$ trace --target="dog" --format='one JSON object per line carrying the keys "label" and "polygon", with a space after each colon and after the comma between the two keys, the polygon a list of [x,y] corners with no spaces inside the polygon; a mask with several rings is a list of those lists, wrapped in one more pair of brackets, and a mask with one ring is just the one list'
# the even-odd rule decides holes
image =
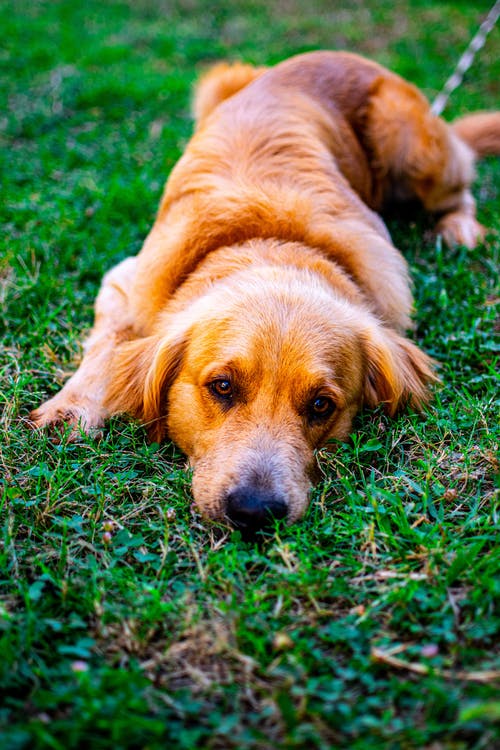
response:
{"label": "dog", "polygon": [[127,258],[105,275],[95,306],[95,322],[79,368],[59,392],[30,415],[35,427],[68,425],[72,436],[100,428],[109,416],[124,413],[143,421],[151,439],[159,442],[168,436],[186,453],[193,471],[193,496],[203,514],[249,532],[265,528],[279,518],[293,523],[304,514],[315,473],[315,450],[333,438],[346,440],[358,409],[382,405],[390,416],[408,406],[418,410],[427,403],[435,376],[432,360],[405,335],[411,327],[412,298],[407,266],[378,213],[391,204],[416,200],[438,217],[437,230],[448,244],[472,247],[484,237],[470,189],[476,157],[500,152],[500,112],[469,115],[449,125],[431,113],[428,102],[416,87],[375,63],[346,52],[320,51],[299,55],[268,69],[239,64],[219,64],[201,78],[194,98],[195,134],[168,179],[154,225],[137,257]]}

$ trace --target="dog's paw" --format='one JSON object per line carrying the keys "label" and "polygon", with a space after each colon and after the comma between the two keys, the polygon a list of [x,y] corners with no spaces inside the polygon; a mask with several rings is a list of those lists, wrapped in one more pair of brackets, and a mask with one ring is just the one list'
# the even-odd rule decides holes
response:
{"label": "dog's paw", "polygon": [[470,249],[475,248],[484,238],[486,230],[477,220],[473,215],[461,211],[457,211],[444,215],[437,225],[436,232],[442,236],[444,242],[450,247],[454,247],[458,245],[462,245]]}
{"label": "dog's paw", "polygon": [[30,413],[28,420],[31,427],[35,429],[45,429],[51,432],[57,437],[65,435],[70,442],[75,442],[84,434],[100,437],[106,416],[105,411],[89,401],[85,402],[67,397],[60,393],[55,396]]}

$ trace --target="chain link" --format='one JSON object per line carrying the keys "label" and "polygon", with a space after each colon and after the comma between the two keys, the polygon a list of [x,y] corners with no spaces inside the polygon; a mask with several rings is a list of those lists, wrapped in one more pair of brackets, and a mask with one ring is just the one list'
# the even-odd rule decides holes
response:
{"label": "chain link", "polygon": [[431,109],[434,114],[439,115],[442,113],[452,92],[461,84],[465,73],[470,67],[478,50],[482,48],[488,35],[495,25],[500,15],[500,0],[496,1],[460,59],[456,67],[454,72],[446,82],[444,86],[433,102]]}

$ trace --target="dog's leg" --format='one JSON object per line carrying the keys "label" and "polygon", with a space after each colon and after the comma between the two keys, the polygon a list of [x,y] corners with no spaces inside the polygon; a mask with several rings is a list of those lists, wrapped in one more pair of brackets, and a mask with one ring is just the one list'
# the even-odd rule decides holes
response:
{"label": "dog's leg", "polygon": [[436,233],[442,236],[446,244],[451,247],[455,245],[463,245],[471,250],[484,238],[486,230],[476,219],[476,214],[475,201],[469,189],[464,189],[452,210],[446,209],[436,226]]}
{"label": "dog's leg", "polygon": [[129,294],[135,276],[136,258],[131,256],[115,267],[105,275],[95,304],[95,323],[90,335],[84,346],[84,356],[77,371],[57,394],[31,413],[30,418],[35,427],[47,427],[65,424],[74,427],[70,436],[74,439],[78,437],[79,429],[88,432],[101,427],[109,414],[103,403],[109,378],[112,357],[118,343],[134,336],[134,322],[131,315],[129,301]]}
{"label": "dog's leg", "polygon": [[[309,235],[313,246],[325,247],[331,258],[345,269],[361,290],[367,293],[366,298],[370,303],[371,309],[384,324],[398,331],[403,332],[413,327],[411,316],[413,305],[407,263],[401,254],[391,242],[387,232],[370,227],[365,221],[343,220],[318,221],[314,232]],[[328,252],[328,243],[332,249]]]}
{"label": "dog's leg", "polygon": [[[500,112],[487,112],[485,113],[476,113],[460,118],[451,125],[452,134],[451,139],[454,150],[455,163],[460,164],[471,160],[471,151],[476,159],[489,155],[500,155]],[[485,231],[475,218],[475,205],[473,197],[468,189],[464,189],[458,197],[458,204],[453,210],[446,213],[438,224],[438,230],[449,244],[460,243],[472,248],[477,239],[482,239]]]}
{"label": "dog's leg", "polygon": [[448,245],[463,244],[472,249],[483,237],[485,231],[476,219],[475,204],[470,188],[474,175],[475,153],[448,124],[431,112],[428,101],[415,87],[396,76],[378,78],[374,83],[367,107],[364,134],[371,156],[373,171],[378,175],[385,201],[419,199],[427,211],[442,216],[436,227]]}

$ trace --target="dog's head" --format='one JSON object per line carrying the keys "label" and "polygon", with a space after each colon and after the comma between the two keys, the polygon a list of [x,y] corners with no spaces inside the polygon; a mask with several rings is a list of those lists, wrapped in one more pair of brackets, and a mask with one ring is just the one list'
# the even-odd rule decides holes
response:
{"label": "dog's head", "polygon": [[350,432],[352,419],[363,402],[371,406],[383,402],[391,414],[409,401],[418,407],[426,400],[428,382],[433,379],[429,360],[414,344],[381,325],[370,312],[337,296],[323,279],[309,271],[292,268],[263,267],[232,274],[230,282],[220,280],[182,312],[165,318],[160,334],[125,344],[118,353],[109,401],[112,411],[125,411],[145,421],[153,439],[160,441],[167,433],[188,456],[193,469],[193,490],[196,503],[206,516],[226,520],[243,529],[264,527],[272,517],[295,521],[305,512],[315,467],[315,450],[331,438],[345,439]]}

